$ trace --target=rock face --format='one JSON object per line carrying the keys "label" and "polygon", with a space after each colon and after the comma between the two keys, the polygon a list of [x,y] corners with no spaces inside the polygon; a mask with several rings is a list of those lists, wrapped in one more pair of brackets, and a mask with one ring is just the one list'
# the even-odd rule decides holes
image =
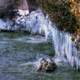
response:
{"label": "rock face", "polygon": [[39,6],[39,5],[36,0],[27,0],[29,7],[30,12],[36,10]]}
{"label": "rock face", "polygon": [[11,5],[12,7],[15,2],[15,0],[0,0],[0,14],[3,13],[5,13]]}
{"label": "rock face", "polygon": [[18,9],[24,10],[28,10],[28,5],[27,0],[19,0]]}
{"label": "rock face", "polygon": [[27,1],[28,0],[20,0],[17,6],[17,8],[19,12],[19,14],[24,16],[28,14],[29,14],[29,7]]}
{"label": "rock face", "polygon": [[[1,15],[6,16],[10,17],[8,15],[12,16],[10,15],[13,14],[13,10],[15,9],[18,10],[16,9],[24,10],[28,10],[29,9],[28,5],[27,0],[0,0],[0,16],[3,16]],[[3,15],[3,14],[4,14],[5,15]]]}
{"label": "rock face", "polygon": [[58,26],[58,28],[65,31],[66,29],[66,31],[74,33],[75,32],[77,27],[79,27],[80,30],[80,0],[37,0],[39,4],[43,10],[44,11],[48,13],[50,17],[53,22],[57,22],[56,23]]}
{"label": "rock face", "polygon": [[[80,29],[80,1],[78,0],[27,0],[29,6],[29,10],[31,11],[34,10],[40,6],[43,10],[44,11],[48,13],[54,23],[55,22],[57,24],[59,29],[66,31],[73,32],[71,33],[75,32],[77,27]],[[21,0],[0,0],[0,15],[2,12],[2,14],[8,11],[9,7],[13,5],[17,2],[18,3],[20,3]],[[17,6],[20,8],[21,8],[21,6]],[[23,1],[25,2],[26,0]],[[24,8],[25,10],[25,7]]]}
{"label": "rock face", "polygon": [[5,15],[6,11],[7,13],[10,8],[12,11],[12,8],[24,10],[29,9],[30,12],[37,9],[38,7],[38,3],[37,5],[36,0],[0,0],[0,15],[4,13]]}
{"label": "rock face", "polygon": [[69,0],[70,8],[71,13],[75,16],[77,23],[77,24],[79,27],[80,29],[80,0]]}

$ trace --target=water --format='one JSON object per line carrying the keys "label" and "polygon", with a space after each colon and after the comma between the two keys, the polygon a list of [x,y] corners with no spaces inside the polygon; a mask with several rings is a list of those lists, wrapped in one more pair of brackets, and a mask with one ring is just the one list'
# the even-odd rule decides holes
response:
{"label": "water", "polygon": [[[68,80],[66,79],[73,80],[78,80],[80,79],[79,74],[80,76],[80,73],[76,71],[72,71],[74,70],[68,67],[59,67],[58,70],[57,68],[55,72],[50,73],[40,72],[36,72],[36,71],[33,67],[29,65],[30,66],[23,65],[25,66],[21,66],[21,64],[24,64],[30,61],[33,61],[38,60],[36,59],[42,55],[48,55],[53,54],[53,51],[51,43],[47,42],[44,43],[44,41],[39,43],[38,44],[39,40],[37,43],[27,43],[27,42],[31,37],[31,35],[27,35],[26,33],[8,33],[2,32],[4,33],[0,33],[0,80],[54,80],[52,79],[57,80]],[[27,36],[26,40],[25,41],[24,43],[23,38],[24,37],[26,37]],[[21,40],[16,40],[19,38]],[[41,38],[42,40],[42,37]]]}
{"label": "water", "polygon": [[[80,62],[79,64],[79,58],[77,53],[77,49],[74,42],[73,42],[71,38],[72,38],[70,34],[68,33],[62,32],[56,29],[57,28],[52,29],[54,28],[50,29],[52,30],[51,34],[52,32],[52,40],[55,50],[56,55],[55,56],[58,60],[59,62],[59,59],[61,63],[61,61],[64,62],[66,65],[68,63],[70,65],[74,68],[78,69],[79,67]],[[55,59],[55,61],[56,61],[56,60]]]}
{"label": "water", "polygon": [[[75,71],[71,68],[75,68],[78,69],[80,64],[77,52],[77,50],[74,43],[71,39],[72,38],[70,34],[68,33],[62,32],[57,29],[55,24],[52,24],[48,17],[49,16],[44,16],[44,15],[41,10],[36,10],[38,11],[34,11],[28,16],[24,16],[18,17],[17,15],[17,19],[14,21],[10,21],[9,19],[5,19],[5,20],[0,19],[0,27],[2,30],[15,31],[26,31],[31,32],[31,35],[28,35],[23,32],[22,33],[0,33],[0,68],[0,79],[3,80],[52,80],[54,79],[59,80],[61,77],[61,80],[67,80],[67,78],[71,80],[80,79],[79,76],[79,72]],[[54,60],[57,65],[61,64],[61,67],[60,67],[54,72],[53,73],[37,72],[35,68],[31,65],[23,65],[22,67],[22,64],[25,64],[29,62],[34,62],[41,57],[45,56],[48,55]]]}
{"label": "water", "polygon": [[[47,14],[46,17],[40,9],[39,9],[35,11],[33,11],[27,16],[17,16],[17,17],[15,21],[12,21],[8,19],[0,19],[0,27],[2,30],[15,31],[27,31],[32,33],[30,34],[36,34],[45,36],[43,40],[42,38],[41,41],[36,37],[36,39],[33,39],[35,38],[31,36],[29,40],[28,39],[27,43],[40,43],[44,41],[45,42],[49,39],[51,39],[55,50],[55,58],[54,60],[56,64],[58,64],[62,62],[66,62],[66,64],[70,64],[71,66],[76,68],[77,69],[79,68],[80,62],[80,61],[77,54],[77,48],[75,47],[75,43],[70,39],[72,38],[70,34],[68,33],[62,32],[58,30],[55,24],[51,22]],[[23,42],[25,42],[25,39],[28,37],[23,37]],[[21,39],[19,38],[16,40],[21,41]],[[31,38],[33,41],[30,41]]]}

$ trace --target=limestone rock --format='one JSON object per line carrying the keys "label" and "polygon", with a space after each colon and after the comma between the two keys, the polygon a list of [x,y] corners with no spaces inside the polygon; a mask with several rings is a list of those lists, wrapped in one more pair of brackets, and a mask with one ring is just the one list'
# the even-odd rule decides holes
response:
{"label": "limestone rock", "polygon": [[53,60],[52,60],[49,58],[42,58],[40,59],[39,59],[38,63],[39,63],[37,67],[37,71],[50,72],[55,71],[55,70],[57,67]]}

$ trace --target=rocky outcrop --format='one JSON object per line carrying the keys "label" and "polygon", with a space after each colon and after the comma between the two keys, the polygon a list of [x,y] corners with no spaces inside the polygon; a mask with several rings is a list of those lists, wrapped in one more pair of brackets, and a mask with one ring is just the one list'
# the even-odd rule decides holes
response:
{"label": "rocky outcrop", "polygon": [[12,8],[15,3],[15,0],[0,0],[0,17],[2,13],[3,14],[7,14],[5,13],[8,12],[9,8]]}
{"label": "rocky outcrop", "polygon": [[[58,28],[61,30],[68,31],[74,33],[75,33],[75,32],[77,29],[78,27],[80,30],[80,1],[78,0],[33,0],[35,1],[31,0],[27,0],[29,6],[29,10],[32,11],[33,10],[37,10],[35,9],[39,7],[40,6],[43,10],[45,14],[45,12],[48,13],[52,21],[56,23]],[[0,13],[2,13],[2,14],[8,11],[9,8],[11,8],[11,6],[14,7],[11,5],[18,5],[20,2],[20,0],[0,0]],[[22,6],[18,6],[19,8]]]}
{"label": "rocky outcrop", "polygon": [[39,5],[36,0],[27,0],[29,6],[29,10],[30,12],[36,10],[39,6]]}
{"label": "rocky outcrop", "polygon": [[43,11],[48,13],[52,21],[55,22],[60,30],[69,31],[67,32],[75,33],[75,32],[77,29],[78,27],[80,30],[80,1],[78,0],[37,0],[39,4],[43,10]]}
{"label": "rocky outcrop", "polygon": [[57,66],[55,62],[50,58],[41,58],[37,61],[36,68],[37,66],[37,71],[48,72],[52,72],[56,70]]}
{"label": "rocky outcrop", "polygon": [[26,0],[19,0],[19,2],[17,6],[18,9],[24,10],[28,10],[28,4]]}
{"label": "rocky outcrop", "polygon": [[80,27],[80,1],[78,0],[69,0],[68,2],[70,7],[70,12],[75,16],[77,23],[79,29]]}
{"label": "rocky outcrop", "polygon": [[37,0],[0,0],[0,16],[4,13],[5,14],[9,12],[9,10],[13,10],[15,7],[15,9],[19,9],[24,10],[29,9],[30,12],[37,9],[39,7],[36,1]]}
{"label": "rocky outcrop", "polygon": [[[0,9],[4,9],[2,10],[6,9],[6,8],[14,3],[14,0],[0,0]],[[0,10],[0,12],[1,12],[1,11]]]}
{"label": "rocky outcrop", "polygon": [[[0,17],[4,16],[3,17],[5,16],[8,17],[12,16],[11,17],[13,16],[11,15],[16,16],[14,14],[15,10],[19,10],[17,9],[21,10],[28,10],[29,9],[28,5],[27,0],[0,0]],[[27,11],[25,11],[25,12],[26,12]]]}

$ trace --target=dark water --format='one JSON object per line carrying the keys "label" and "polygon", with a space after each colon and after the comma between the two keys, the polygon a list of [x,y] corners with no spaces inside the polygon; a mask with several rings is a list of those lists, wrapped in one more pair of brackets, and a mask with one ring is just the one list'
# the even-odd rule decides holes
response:
{"label": "dark water", "polygon": [[66,67],[62,67],[58,68],[55,72],[50,73],[40,72],[36,72],[32,66],[20,66],[21,64],[26,63],[30,61],[33,61],[41,55],[43,54],[44,55],[48,55],[53,56],[54,54],[54,52],[52,48],[51,43],[47,42],[46,43],[44,39],[39,37],[39,36],[36,37],[40,39],[37,39],[35,42],[34,37],[36,38],[35,36],[33,37],[30,35],[25,34],[27,33],[13,33],[1,32],[0,35],[0,80],[80,80],[80,72],[78,72]]}

